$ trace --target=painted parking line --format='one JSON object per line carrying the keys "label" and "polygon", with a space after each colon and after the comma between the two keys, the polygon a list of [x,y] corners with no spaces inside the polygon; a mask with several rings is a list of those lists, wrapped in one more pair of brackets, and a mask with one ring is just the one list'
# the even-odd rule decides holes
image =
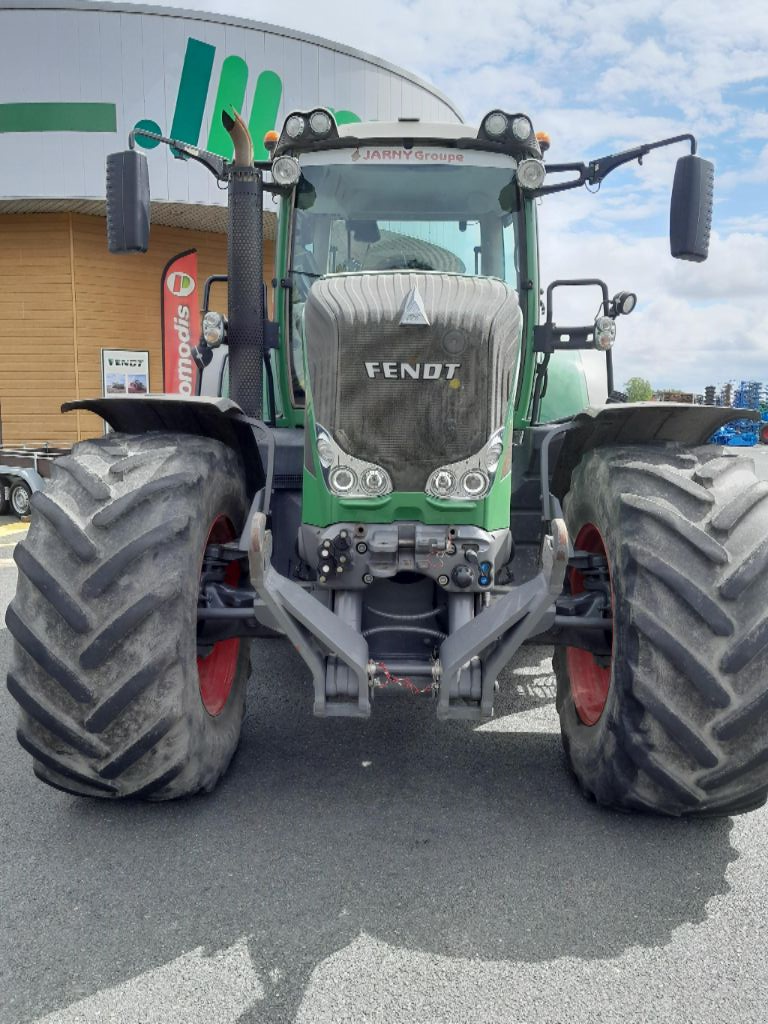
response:
{"label": "painted parking line", "polygon": [[0,558],[0,568],[6,566],[10,567],[15,565],[15,561],[12,559],[4,558]]}
{"label": "painted parking line", "polygon": [[234,1024],[265,995],[249,955],[247,939],[243,938],[227,949],[208,955],[199,947],[166,964],[146,972],[117,986],[106,989],[37,1020],[34,1024],[90,1024],[94,1022],[132,1024]]}
{"label": "painted parking line", "polygon": [[13,536],[27,532],[30,524],[18,522],[19,523],[8,523],[0,526],[0,537],[11,535]]}

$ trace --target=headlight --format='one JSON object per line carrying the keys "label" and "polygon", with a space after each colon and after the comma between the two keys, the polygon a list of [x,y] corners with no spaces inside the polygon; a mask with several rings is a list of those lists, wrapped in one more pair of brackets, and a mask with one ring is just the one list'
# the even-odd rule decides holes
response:
{"label": "headlight", "polygon": [[542,186],[546,173],[544,162],[536,158],[529,157],[520,161],[517,170],[518,183],[525,189],[536,189]]}
{"label": "headlight", "polygon": [[281,132],[272,152],[275,157],[301,149],[315,148],[320,143],[326,143],[339,138],[336,120],[332,112],[325,108],[315,108],[310,110],[293,110],[286,115]]}
{"label": "headlight", "polygon": [[325,432],[318,431],[317,442],[317,450],[320,461],[323,467],[327,469],[332,465],[336,456],[336,446]]}
{"label": "headlight", "polygon": [[637,299],[636,294],[626,291],[620,291],[612,298],[612,304],[616,314],[627,315],[633,311],[636,305]]}
{"label": "headlight", "polygon": [[316,424],[316,448],[324,479],[330,491],[340,497],[352,499],[380,498],[390,494],[393,489],[391,478],[384,468],[375,464],[358,459],[341,449],[328,430],[320,424]]}
{"label": "headlight", "polygon": [[356,474],[348,468],[343,466],[337,466],[331,472],[329,476],[329,483],[332,490],[339,495],[345,496],[354,490],[357,480]]}
{"label": "headlight", "polygon": [[455,489],[456,483],[456,479],[455,474],[444,468],[435,471],[430,475],[425,489],[427,493],[435,497],[442,498],[446,498],[452,495]]}
{"label": "headlight", "polygon": [[284,128],[286,134],[292,139],[297,139],[303,135],[306,127],[305,118],[297,114],[293,114],[286,120]]}
{"label": "headlight", "polygon": [[299,180],[300,174],[300,169],[298,161],[293,157],[287,155],[283,155],[276,158],[272,163],[270,168],[273,179],[277,185],[285,187],[292,187]]}
{"label": "headlight", "polygon": [[530,138],[532,131],[532,126],[530,121],[525,117],[521,116],[514,119],[512,123],[512,132],[517,139],[524,142]]}
{"label": "headlight", "polygon": [[325,110],[316,110],[310,115],[309,122],[310,128],[313,133],[319,136],[325,136],[331,131],[332,123],[330,116]]}
{"label": "headlight", "polygon": [[507,131],[508,119],[504,113],[500,111],[493,111],[484,119],[483,126],[487,135],[496,137],[501,136]]}
{"label": "headlight", "polygon": [[361,479],[363,490],[373,496],[378,496],[386,493],[388,478],[384,471],[377,467],[371,467],[363,472]]}
{"label": "headlight", "polygon": [[503,428],[494,434],[486,446],[484,458],[485,466],[489,472],[495,473],[503,452]]}
{"label": "headlight", "polygon": [[218,347],[224,339],[226,332],[226,321],[223,315],[217,312],[208,312],[203,316],[202,327],[202,336],[207,345],[212,348]]}
{"label": "headlight", "polygon": [[615,322],[611,317],[605,316],[601,316],[595,321],[594,334],[594,347],[599,350],[604,351],[611,349],[614,343],[616,335],[616,326]]}
{"label": "headlight", "polygon": [[459,462],[440,467],[430,474],[425,487],[425,493],[434,498],[455,501],[479,500],[487,495],[498,471],[504,451],[504,427],[500,427],[492,434],[482,449],[474,456]]}
{"label": "headlight", "polygon": [[486,495],[490,487],[490,481],[488,477],[482,470],[477,469],[473,469],[464,474],[461,480],[461,490],[469,497],[473,499],[478,499]]}

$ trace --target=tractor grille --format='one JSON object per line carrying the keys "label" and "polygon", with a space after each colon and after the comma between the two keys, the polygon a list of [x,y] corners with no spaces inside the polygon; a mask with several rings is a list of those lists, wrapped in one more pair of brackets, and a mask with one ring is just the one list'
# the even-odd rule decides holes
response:
{"label": "tractor grille", "polygon": [[[341,447],[356,457],[382,465],[390,473],[396,490],[422,491],[429,475],[437,466],[471,457],[504,421],[518,356],[522,316],[515,292],[499,280],[440,273],[383,272],[332,276],[315,282],[305,307],[305,334],[310,384],[316,419],[330,430]],[[414,289],[430,324],[400,324],[405,308],[413,309]]]}

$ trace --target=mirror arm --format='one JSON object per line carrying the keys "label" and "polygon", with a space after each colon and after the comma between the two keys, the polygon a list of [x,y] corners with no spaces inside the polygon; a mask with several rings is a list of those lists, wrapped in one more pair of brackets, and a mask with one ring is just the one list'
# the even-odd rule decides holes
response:
{"label": "mirror arm", "polygon": [[697,145],[695,137],[690,132],[652,143],[644,144],[638,147],[591,161],[588,165],[583,163],[546,164],[547,173],[556,173],[568,171],[578,171],[579,177],[565,182],[542,186],[538,189],[532,190],[532,194],[537,197],[585,185],[599,185],[606,176],[619,166],[637,160],[641,163],[644,156],[653,150],[684,141],[690,142],[692,154],[696,155]]}
{"label": "mirror arm", "polygon": [[186,156],[202,164],[219,180],[226,180],[228,176],[225,161],[219,156],[191,145],[185,142],[169,138],[149,131],[145,129],[134,129],[129,134],[129,146],[131,150],[135,149],[135,137],[139,136],[151,139],[168,145],[178,150]]}
{"label": "mirror arm", "polygon": [[546,165],[547,174],[554,173],[560,173],[570,171],[576,171],[579,177],[558,183],[545,185],[536,190],[532,190],[532,194],[537,197],[554,193],[582,186],[588,181],[588,168],[584,163],[578,162],[573,163],[551,164]]}

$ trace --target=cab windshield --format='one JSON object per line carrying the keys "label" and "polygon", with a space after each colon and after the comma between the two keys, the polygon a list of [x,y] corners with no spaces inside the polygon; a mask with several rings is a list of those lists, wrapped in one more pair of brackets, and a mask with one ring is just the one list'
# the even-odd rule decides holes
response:
{"label": "cab windshield", "polygon": [[521,232],[519,195],[511,159],[500,154],[425,147],[409,149],[362,146],[358,149],[304,155],[301,160],[302,177],[297,185],[293,226],[291,312],[294,389],[303,391],[302,324],[304,303],[315,280],[327,274],[414,270],[500,278],[518,289],[519,279],[518,240]]}

